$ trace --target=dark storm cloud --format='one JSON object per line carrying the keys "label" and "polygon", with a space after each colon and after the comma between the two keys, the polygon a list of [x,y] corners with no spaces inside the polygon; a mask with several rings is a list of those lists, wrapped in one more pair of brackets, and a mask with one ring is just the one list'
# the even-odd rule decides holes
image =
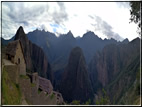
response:
{"label": "dark storm cloud", "polygon": [[111,38],[115,39],[119,41],[122,41],[123,39],[120,35],[112,31],[113,27],[112,29],[112,26],[111,26],[106,22],[102,20],[99,16],[93,16],[89,15],[90,18],[95,20],[96,23],[95,24],[91,24],[93,27],[94,25],[94,27],[96,31],[100,31],[110,39]]}

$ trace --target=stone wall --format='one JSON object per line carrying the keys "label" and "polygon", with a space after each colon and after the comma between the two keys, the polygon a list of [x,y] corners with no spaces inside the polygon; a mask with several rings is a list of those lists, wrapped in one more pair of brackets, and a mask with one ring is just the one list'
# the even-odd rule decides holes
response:
{"label": "stone wall", "polygon": [[32,93],[31,89],[31,85],[30,78],[26,76],[20,76],[19,80],[19,84],[22,94],[23,97],[24,95],[24,99],[25,98],[27,102],[31,102],[32,104],[31,95],[31,91]]}
{"label": "stone wall", "polygon": [[[17,64],[18,64],[18,67],[20,68],[18,68],[20,72],[20,75],[26,75],[26,65],[23,54],[22,49],[20,45],[20,44],[19,42],[16,50],[16,54],[14,58],[14,63]],[[20,65],[19,63],[20,61]],[[20,59],[20,60],[19,61],[19,59]]]}
{"label": "stone wall", "polygon": [[32,83],[35,84],[36,84],[36,87],[38,90],[39,86],[39,80],[38,73],[36,72],[34,73],[32,73]]}

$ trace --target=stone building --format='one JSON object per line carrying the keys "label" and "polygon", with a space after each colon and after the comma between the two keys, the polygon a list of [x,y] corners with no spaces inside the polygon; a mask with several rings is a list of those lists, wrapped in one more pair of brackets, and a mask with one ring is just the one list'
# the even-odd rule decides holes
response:
{"label": "stone building", "polygon": [[10,42],[7,47],[6,52],[6,59],[11,61],[13,63],[17,65],[18,67],[19,75],[26,75],[26,64],[25,59],[23,54],[23,50],[20,40],[17,40]]}

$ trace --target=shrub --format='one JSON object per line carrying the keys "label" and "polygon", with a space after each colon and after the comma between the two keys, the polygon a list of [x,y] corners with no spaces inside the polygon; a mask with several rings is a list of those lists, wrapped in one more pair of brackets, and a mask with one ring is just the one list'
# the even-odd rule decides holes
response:
{"label": "shrub", "polygon": [[73,105],[80,105],[80,101],[78,100],[74,100],[70,103]]}
{"label": "shrub", "polygon": [[52,95],[51,94],[50,99],[53,99],[55,95],[54,94],[53,92]]}

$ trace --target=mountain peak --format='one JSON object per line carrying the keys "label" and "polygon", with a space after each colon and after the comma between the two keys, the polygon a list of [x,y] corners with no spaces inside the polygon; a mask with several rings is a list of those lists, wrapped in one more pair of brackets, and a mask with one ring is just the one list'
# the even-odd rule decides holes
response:
{"label": "mountain peak", "polygon": [[123,40],[122,43],[129,43],[129,42],[128,38],[127,38]]}
{"label": "mountain peak", "polygon": [[69,32],[66,34],[69,35],[73,36],[72,32],[71,31],[70,29]]}
{"label": "mountain peak", "polygon": [[91,31],[87,31],[89,32],[86,32],[86,34],[93,35],[95,35],[95,33]]}
{"label": "mountain peak", "polygon": [[70,29],[66,36],[69,37],[74,38],[73,34],[72,33]]}
{"label": "mountain peak", "polygon": [[18,30],[19,32],[23,32],[24,33],[23,27],[21,25]]}
{"label": "mountain peak", "polygon": [[15,40],[25,37],[26,37],[26,35],[24,31],[22,26],[20,26],[17,31],[15,36]]}
{"label": "mountain peak", "polygon": [[90,31],[87,32],[83,35],[83,39],[88,39],[86,40],[90,39],[89,40],[99,39],[99,38],[94,32]]}

